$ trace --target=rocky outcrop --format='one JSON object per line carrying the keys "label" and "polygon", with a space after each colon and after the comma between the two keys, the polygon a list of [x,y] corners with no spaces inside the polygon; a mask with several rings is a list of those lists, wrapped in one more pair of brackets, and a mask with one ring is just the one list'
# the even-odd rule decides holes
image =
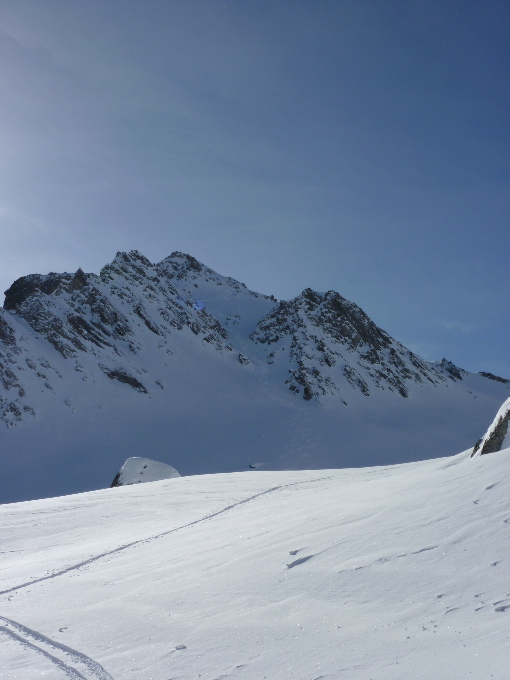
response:
{"label": "rocky outcrop", "polygon": [[510,380],[495,375],[489,372],[480,371],[479,374],[491,380],[505,384],[510,384]]}
{"label": "rocky outcrop", "polygon": [[438,366],[440,370],[448,376],[452,380],[462,380],[463,375],[468,375],[466,371],[458,367],[450,361],[444,358],[443,358]]}
{"label": "rocky outcrop", "polygon": [[26,391],[20,376],[21,370],[19,362],[22,352],[14,326],[10,323],[4,310],[0,309],[0,422],[9,428],[24,421],[24,416],[35,414],[33,408],[25,402]]}
{"label": "rocky outcrop", "polygon": [[129,385],[138,391],[147,394],[148,392],[142,383],[133,376],[126,371],[118,368],[109,368],[103,365],[104,364],[99,364],[99,366],[104,373],[111,379]]}
{"label": "rocky outcrop", "polygon": [[0,312],[0,343],[6,348],[11,348],[16,352],[16,340],[14,328],[11,326]]}
{"label": "rocky outcrop", "polygon": [[472,452],[471,457],[477,455],[483,455],[499,451],[510,446],[510,434],[509,430],[510,412],[510,397],[503,404],[499,410],[493,422],[485,434],[475,445]]}

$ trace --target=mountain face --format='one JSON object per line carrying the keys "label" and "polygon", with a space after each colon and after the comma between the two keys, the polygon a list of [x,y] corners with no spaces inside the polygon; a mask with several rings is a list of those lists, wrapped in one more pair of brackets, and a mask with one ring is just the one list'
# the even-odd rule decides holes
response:
{"label": "mountain face", "polygon": [[469,374],[445,359],[437,363],[423,361],[381,329],[356,305],[332,290],[322,294],[308,289],[288,302],[250,291],[240,282],[220,275],[188,255],[176,252],[155,265],[137,251],[121,253],[97,275],[83,272],[25,276],[15,282],[5,294],[4,308],[0,310],[0,442],[5,485],[0,500],[16,500],[103,487],[128,456],[154,457],[175,466],[185,474],[239,470],[255,467],[270,469],[334,467],[380,464],[451,454],[466,448],[510,391],[510,382],[489,374]]}
{"label": "mountain face", "polygon": [[268,356],[268,363],[280,360],[281,354],[288,353],[284,360],[290,364],[289,375],[285,382],[292,391],[303,396],[304,400],[319,399],[326,395],[339,396],[346,405],[346,385],[368,397],[374,389],[394,391],[407,398],[412,383],[420,384],[427,380],[433,384],[439,384],[445,380],[444,375],[417,357],[376,325],[359,307],[333,291],[322,294],[306,289],[301,295],[289,302],[282,301],[261,321],[250,337],[256,343],[268,344],[272,350]]}

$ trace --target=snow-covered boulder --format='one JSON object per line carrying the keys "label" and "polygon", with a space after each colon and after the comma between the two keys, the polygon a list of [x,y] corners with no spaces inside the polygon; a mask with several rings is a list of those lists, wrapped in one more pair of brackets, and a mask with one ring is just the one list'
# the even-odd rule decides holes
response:
{"label": "snow-covered boulder", "polygon": [[510,447],[510,433],[508,428],[510,417],[510,397],[503,404],[497,413],[493,422],[485,434],[477,443],[473,449],[472,457],[477,453],[481,455],[494,452]]}
{"label": "snow-covered boulder", "polygon": [[175,468],[167,464],[149,459],[140,457],[129,457],[116,475],[111,485],[113,487],[156,481],[167,479],[176,478],[181,476]]}

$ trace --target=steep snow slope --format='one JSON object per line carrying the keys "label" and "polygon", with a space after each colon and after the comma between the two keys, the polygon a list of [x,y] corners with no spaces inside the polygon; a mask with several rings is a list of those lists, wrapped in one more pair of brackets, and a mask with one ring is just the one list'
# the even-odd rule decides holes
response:
{"label": "steep snow slope", "polygon": [[0,657],[4,680],[75,679],[99,680],[238,679],[358,680],[507,679],[508,673],[510,495],[510,450],[470,459],[470,450],[454,457],[388,467],[337,470],[239,473],[189,477],[1,507]]}
{"label": "steep snow slope", "polygon": [[2,468],[0,503],[106,487],[127,457],[146,457],[168,463],[185,475],[244,470],[250,465],[267,469],[295,469],[386,464],[452,453],[470,446],[510,392],[510,382],[467,373],[445,360],[439,363],[424,362],[375,325],[360,308],[333,292],[317,293],[308,289],[287,303],[251,291],[233,279],[219,275],[190,256],[178,252],[154,265],[136,251],[120,254],[97,275],[84,273],[32,275],[17,280],[6,293],[4,309],[0,310],[0,461]]}

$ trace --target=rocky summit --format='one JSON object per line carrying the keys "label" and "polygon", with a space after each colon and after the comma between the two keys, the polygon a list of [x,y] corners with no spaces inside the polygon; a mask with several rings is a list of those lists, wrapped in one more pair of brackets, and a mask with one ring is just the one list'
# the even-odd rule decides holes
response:
{"label": "rocky summit", "polygon": [[105,487],[127,457],[153,457],[176,466],[184,474],[255,469],[290,469],[385,464],[452,454],[466,448],[487,425],[502,401],[510,395],[510,382],[489,373],[470,374],[448,360],[425,362],[376,325],[357,305],[333,291],[322,293],[307,289],[289,302],[248,290],[244,284],[215,272],[191,256],[176,251],[155,265],[137,251],[119,254],[98,273],[32,274],[19,279],[6,291],[4,306],[0,311],[0,455],[4,474],[0,502]]}

